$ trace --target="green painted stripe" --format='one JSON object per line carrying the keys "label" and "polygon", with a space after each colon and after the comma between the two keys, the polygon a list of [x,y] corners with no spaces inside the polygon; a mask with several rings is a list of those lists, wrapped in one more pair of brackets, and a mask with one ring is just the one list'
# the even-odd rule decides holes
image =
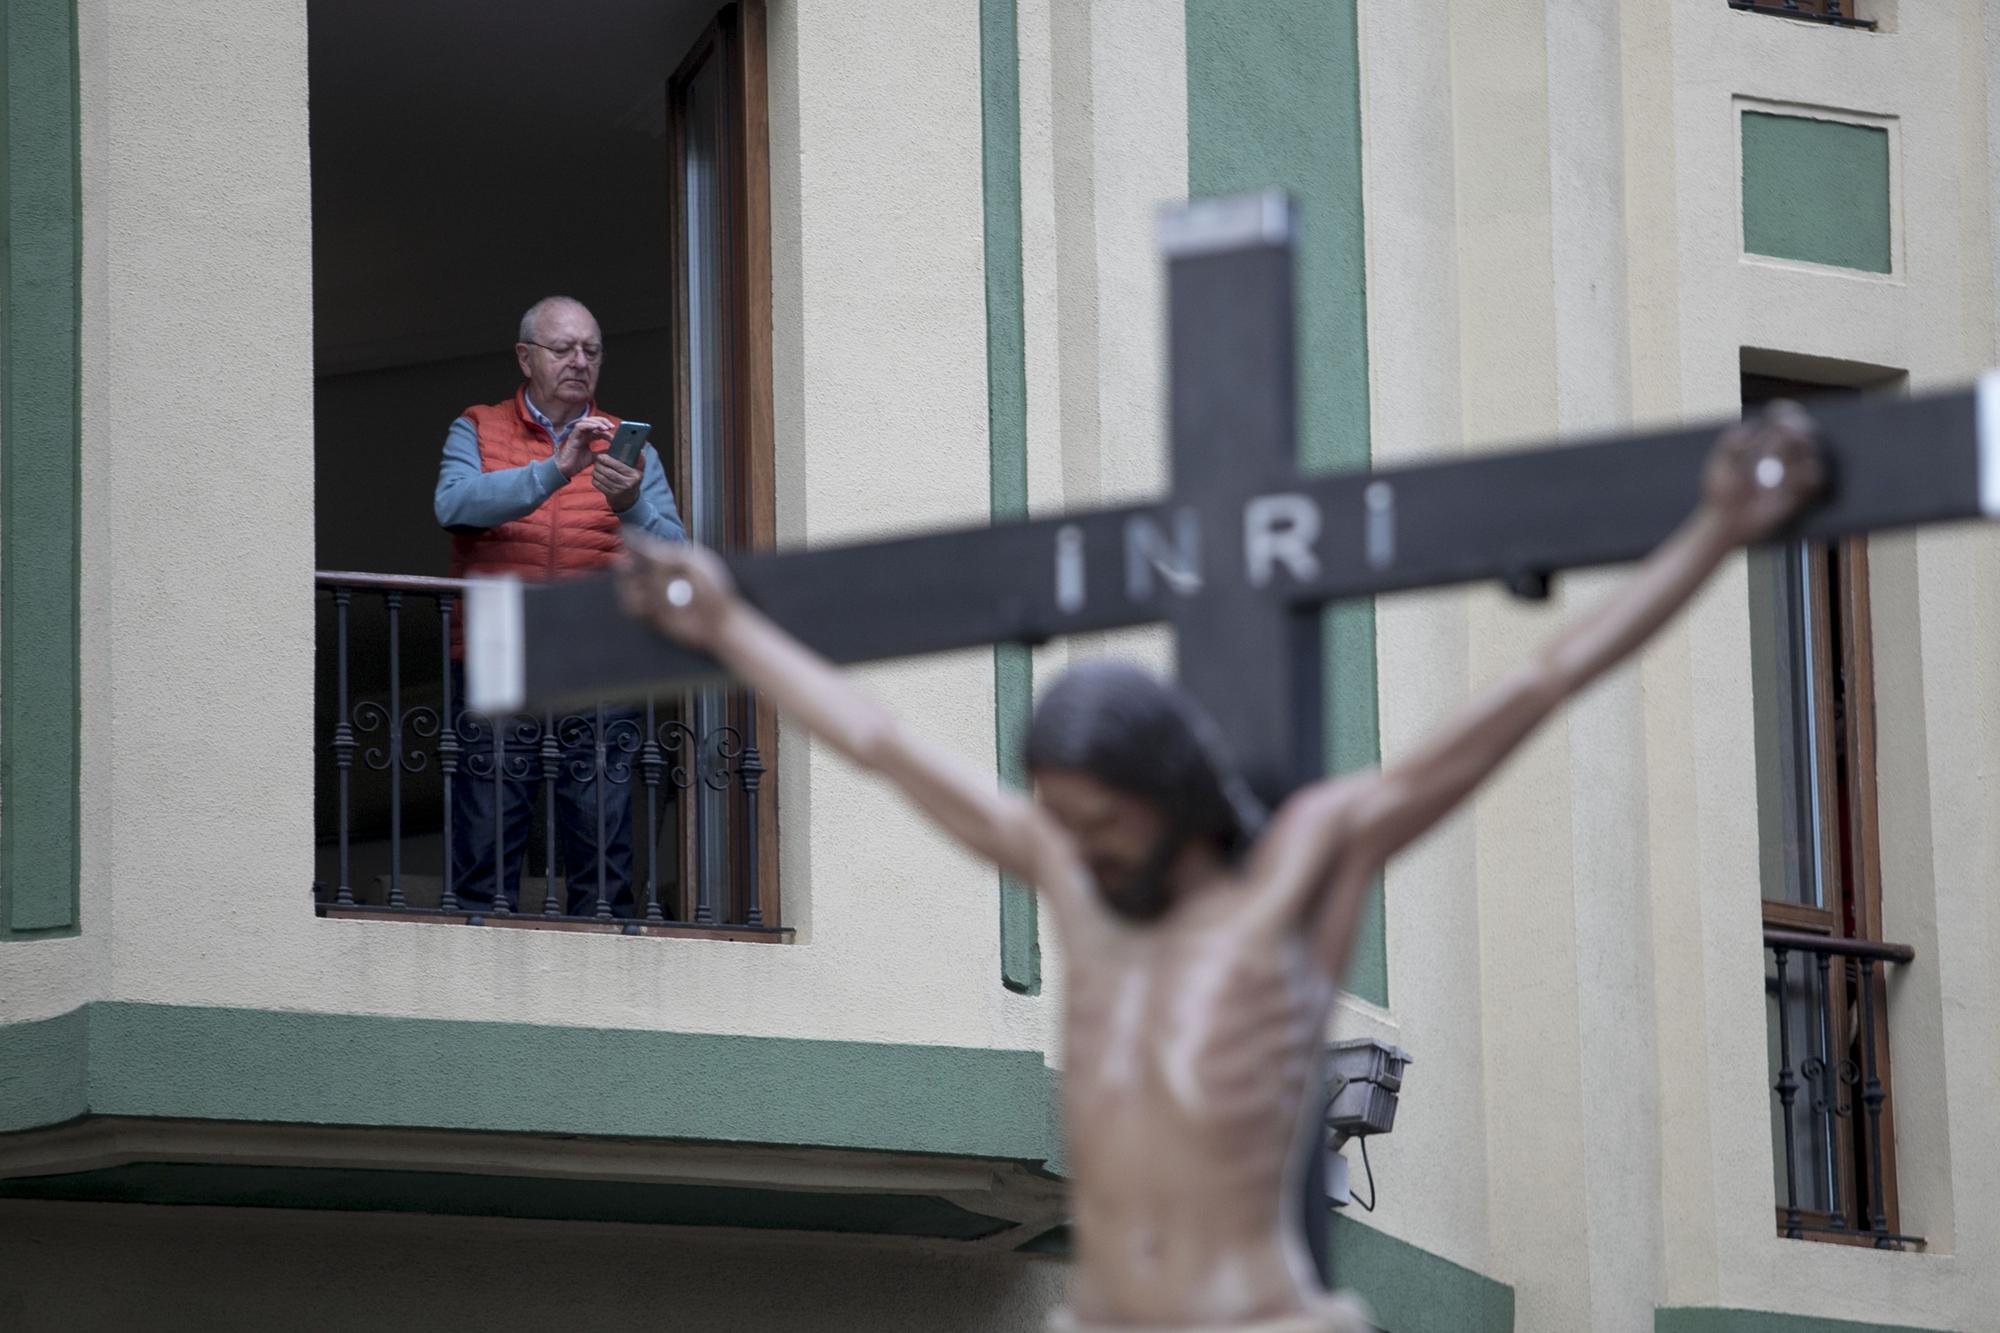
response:
{"label": "green painted stripe", "polygon": [[[1030,650],[1022,645],[997,645],[995,652],[996,690],[996,733],[1000,782],[1016,789],[1027,787],[1024,753],[1027,728],[1032,708],[1032,660]],[[1000,924],[1003,984],[1010,990],[1033,996],[1041,990],[1041,954],[1039,948],[1037,906],[1032,886],[1005,872],[1000,877]]]}
{"label": "green painted stripe", "polygon": [[[989,397],[990,505],[995,522],[1027,517],[1026,383],[1020,178],[1018,33],[1016,0],[981,0],[980,16],[985,286]],[[1020,789],[1027,785],[1023,748],[1033,692],[1031,653],[1024,645],[1002,644],[995,647],[995,717],[999,777],[1003,784]],[[1029,995],[1039,991],[1041,979],[1036,907],[1032,888],[1002,874],[1000,900],[1003,985]]]}
{"label": "green painted stripe", "polygon": [[0,1028],[0,1132],[59,1122],[82,1114],[620,1136],[874,1149],[1043,1162],[1055,1157],[1055,1079],[1037,1052],[623,1030],[100,1002],[58,1018]]}
{"label": "green painted stripe", "polygon": [[1013,1224],[1007,1219],[981,1214],[936,1196],[839,1191],[817,1192],[706,1185],[494,1176],[460,1173],[154,1162],[132,1164],[84,1172],[0,1180],[0,1198],[409,1213],[905,1236],[967,1241],[993,1236]]}
{"label": "green painted stripe", "polygon": [[80,198],[77,57],[73,0],[0,0],[0,275],[0,936],[72,935],[78,926],[78,516],[80,437]]}
{"label": "green painted stripe", "polygon": [[[1370,459],[1358,42],[1355,0],[1185,0],[1190,194],[1202,197],[1279,186],[1289,191],[1301,209],[1297,286],[1301,464],[1316,471],[1365,469]],[[1369,766],[1379,761],[1373,602],[1333,607],[1324,619],[1329,767],[1335,772]],[[1379,1004],[1387,1003],[1386,955],[1379,885],[1368,906],[1345,983],[1350,992]]]}
{"label": "green painted stripe", "polygon": [[88,1108],[88,1041],[86,1009],[80,1008],[53,1018],[29,1023],[0,1026],[0,1132],[59,1123],[84,1115]]}
{"label": "green painted stripe", "polygon": [[1892,271],[1892,208],[1889,134],[1885,128],[1823,119],[1746,111],[1741,118],[1743,236],[1745,252],[1884,274]]}
{"label": "green painted stripe", "polygon": [[1514,1295],[1512,1287],[1356,1221],[1344,1214],[1335,1214],[1332,1230],[1335,1286],[1356,1291],[1368,1301],[1377,1327],[1391,1333],[1510,1333],[1514,1326]]}
{"label": "green painted stripe", "polygon": [[1913,1326],[1858,1322],[1803,1315],[1719,1308],[1659,1308],[1655,1315],[1655,1333],[1938,1333],[1942,1331]]}

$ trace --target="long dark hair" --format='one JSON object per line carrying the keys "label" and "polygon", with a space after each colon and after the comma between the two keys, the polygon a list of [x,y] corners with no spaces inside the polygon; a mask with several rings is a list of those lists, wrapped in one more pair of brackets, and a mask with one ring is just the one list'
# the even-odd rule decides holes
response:
{"label": "long dark hair", "polygon": [[1193,699],[1177,686],[1124,661],[1097,659],[1070,668],[1049,687],[1035,706],[1024,753],[1029,771],[1069,771],[1085,774],[1120,792],[1156,805],[1178,841],[1201,840],[1212,844],[1230,861],[1238,859],[1255,839],[1265,813],[1227,758],[1217,726]]}

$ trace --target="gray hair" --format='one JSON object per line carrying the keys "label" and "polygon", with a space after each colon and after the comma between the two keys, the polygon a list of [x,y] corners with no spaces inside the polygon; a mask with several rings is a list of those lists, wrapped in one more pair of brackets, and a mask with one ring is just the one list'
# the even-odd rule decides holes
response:
{"label": "gray hair", "polygon": [[542,315],[552,308],[560,306],[573,306],[589,314],[588,308],[580,301],[572,297],[561,295],[551,295],[540,299],[528,308],[521,318],[517,336],[517,342],[536,342],[538,335],[539,321]]}

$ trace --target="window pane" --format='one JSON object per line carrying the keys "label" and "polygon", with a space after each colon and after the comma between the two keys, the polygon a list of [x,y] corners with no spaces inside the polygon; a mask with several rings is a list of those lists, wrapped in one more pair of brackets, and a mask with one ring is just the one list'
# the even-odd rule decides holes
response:
{"label": "window pane", "polygon": [[[680,167],[686,264],[681,280],[685,320],[689,460],[686,501],[690,538],[704,545],[721,549],[730,543],[724,487],[726,436],[726,350],[722,345],[726,225],[723,69],[719,54],[705,62],[686,85],[681,129],[684,157]],[[703,782],[694,787],[697,873],[702,883],[729,884],[728,791]],[[703,743],[700,772],[728,770],[726,750],[735,744],[729,731],[725,693],[713,689],[699,692],[693,700],[694,730]]]}
{"label": "window pane", "polygon": [[1750,609],[1756,765],[1762,896],[1767,900],[1824,908],[1830,900],[1823,873],[1828,810],[1820,776],[1825,770],[1815,714],[1832,702],[1815,697],[1822,677],[1814,670],[1815,607],[1810,584],[1811,565],[1805,547],[1796,545],[1780,551],[1756,550],[1749,556]]}
{"label": "window pane", "polygon": [[681,275],[687,331],[686,351],[691,465],[687,483],[691,537],[711,546],[726,540],[722,483],[724,359],[720,341],[723,256],[721,105],[720,60],[711,57],[688,83],[682,127],[684,154],[681,171],[684,208],[686,271]]}

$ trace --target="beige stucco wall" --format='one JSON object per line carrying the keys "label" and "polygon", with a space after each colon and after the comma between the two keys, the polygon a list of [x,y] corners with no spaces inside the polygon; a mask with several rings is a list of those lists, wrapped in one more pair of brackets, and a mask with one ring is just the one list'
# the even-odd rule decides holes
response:
{"label": "beige stucco wall", "polygon": [[[1996,1075],[1991,966],[1995,919],[1979,887],[1998,869],[1985,827],[1996,736],[1988,706],[1996,661],[1988,607],[2000,541],[1961,529],[1877,539],[1873,567],[1887,932],[1919,953],[1891,988],[1903,1222],[1931,1242],[1924,1253],[1888,1254],[1775,1237],[1761,967],[1746,583],[1736,560],[1640,661],[1600,685],[1542,733],[1475,805],[1389,871],[1390,1022],[1417,1055],[1395,1132],[1375,1153],[1385,1228],[1516,1284],[1520,1327],[1649,1329],[1655,1305],[1739,1306],[1974,1329],[2000,1301],[1989,1265],[2000,1211],[1981,1139]],[[1892,33],[1858,34],[1734,14],[1719,5],[1463,0],[1447,7],[1362,5],[1374,451],[1382,462],[1732,410],[1741,346],[1762,347],[1906,369],[1915,388],[1967,381],[1993,358],[1993,36],[1978,6],[1902,6]],[[1895,117],[1897,271],[1884,279],[1741,255],[1734,97]],[[1380,610],[1383,744],[1390,761],[1485,681],[1523,661],[1560,622],[1617,586],[1610,575],[1570,579],[1546,607],[1521,607],[1488,590],[1398,599]]]}
{"label": "beige stucco wall", "polygon": [[294,1327],[337,1331],[418,1328],[684,1330],[688,1333],[1032,1333],[1064,1281],[1061,1266],[1044,1260],[971,1258],[938,1248],[835,1240],[811,1242],[660,1227],[251,1210],[0,1204],[0,1325],[15,1333],[102,1333],[135,1328],[178,1333]]}

